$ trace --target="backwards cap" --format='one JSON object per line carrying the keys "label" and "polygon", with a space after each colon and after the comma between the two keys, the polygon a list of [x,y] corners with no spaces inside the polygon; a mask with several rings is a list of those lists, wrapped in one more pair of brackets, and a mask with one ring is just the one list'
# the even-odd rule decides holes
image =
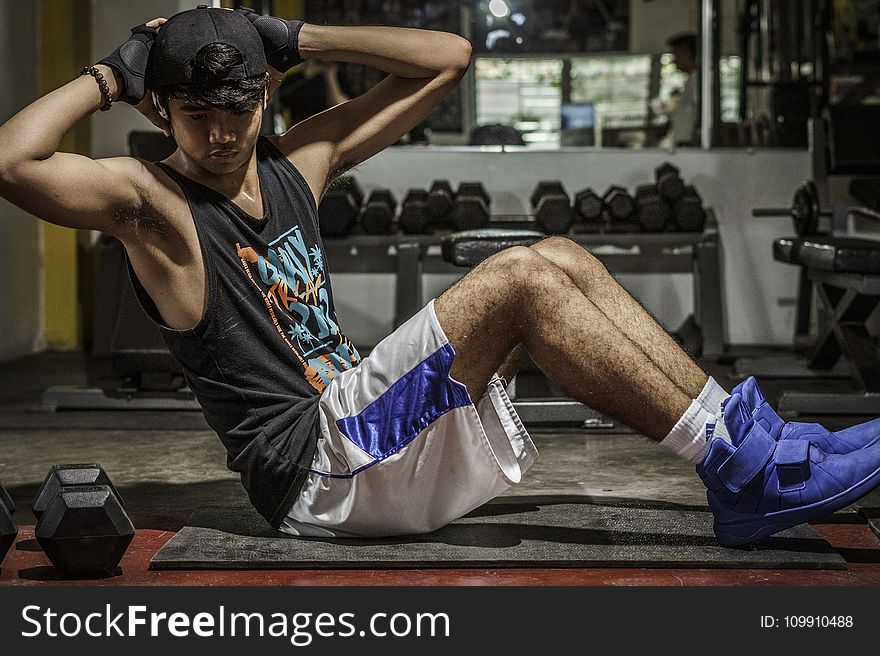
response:
{"label": "backwards cap", "polygon": [[219,43],[234,47],[242,56],[242,63],[231,68],[222,81],[233,81],[266,73],[268,69],[262,40],[250,20],[238,12],[201,5],[195,9],[185,11],[172,16],[158,31],[149,56],[146,80],[147,86],[154,89],[174,85],[190,85],[202,82],[192,67],[197,54],[205,45]]}

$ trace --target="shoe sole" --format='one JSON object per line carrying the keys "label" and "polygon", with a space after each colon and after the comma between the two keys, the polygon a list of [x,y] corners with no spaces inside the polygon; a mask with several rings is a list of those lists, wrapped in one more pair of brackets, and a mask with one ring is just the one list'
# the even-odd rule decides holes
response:
{"label": "shoe sole", "polygon": [[741,546],[798,525],[803,524],[841,509],[858,500],[880,485],[880,468],[855,485],[828,499],[806,506],[759,516],[746,515],[747,519],[741,519],[728,522],[715,522],[713,527],[716,537],[722,546]]}

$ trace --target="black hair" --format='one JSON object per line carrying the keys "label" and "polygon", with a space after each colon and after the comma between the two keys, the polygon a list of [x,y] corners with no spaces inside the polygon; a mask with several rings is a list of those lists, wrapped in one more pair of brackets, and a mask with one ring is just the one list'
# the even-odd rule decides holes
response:
{"label": "black hair", "polygon": [[682,47],[688,50],[691,54],[696,55],[697,49],[697,36],[692,33],[683,33],[671,37],[667,42],[668,47]]}
{"label": "black hair", "polygon": [[236,80],[224,80],[232,68],[242,64],[243,57],[236,47],[221,43],[214,43],[203,46],[197,53],[193,63],[192,84],[173,85],[155,89],[160,104],[167,112],[168,102],[172,98],[219,109],[237,112],[254,110],[263,100],[269,77],[264,74]]}

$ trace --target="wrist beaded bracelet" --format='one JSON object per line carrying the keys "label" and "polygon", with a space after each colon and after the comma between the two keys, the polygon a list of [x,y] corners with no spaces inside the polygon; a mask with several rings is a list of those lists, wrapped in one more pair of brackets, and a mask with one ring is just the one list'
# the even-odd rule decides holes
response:
{"label": "wrist beaded bracelet", "polygon": [[109,86],[103,74],[94,66],[84,66],[79,75],[90,75],[94,77],[100,89],[104,102],[100,108],[100,111],[106,111],[111,108],[113,101],[112,95],[110,91]]}

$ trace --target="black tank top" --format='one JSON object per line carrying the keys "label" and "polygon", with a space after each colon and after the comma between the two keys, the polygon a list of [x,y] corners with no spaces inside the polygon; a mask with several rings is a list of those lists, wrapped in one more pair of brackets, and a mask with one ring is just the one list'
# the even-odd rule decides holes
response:
{"label": "black tank top", "polygon": [[227,466],[238,473],[253,505],[274,528],[280,524],[304,482],[314,454],[318,431],[318,401],[321,392],[335,375],[360,363],[360,355],[338,327],[318,224],[317,209],[310,188],[291,162],[268,140],[260,136],[256,147],[258,171],[265,215],[261,220],[250,216],[222,194],[184,176],[163,164],[158,164],[183,189],[193,217],[205,263],[207,278],[207,306],[203,317],[192,330],[178,331],[164,325],[155,305],[129,267],[134,288],[145,310],[159,325],[165,344],[182,368],[188,384],[201,405],[208,424],[218,434],[228,453]]}

